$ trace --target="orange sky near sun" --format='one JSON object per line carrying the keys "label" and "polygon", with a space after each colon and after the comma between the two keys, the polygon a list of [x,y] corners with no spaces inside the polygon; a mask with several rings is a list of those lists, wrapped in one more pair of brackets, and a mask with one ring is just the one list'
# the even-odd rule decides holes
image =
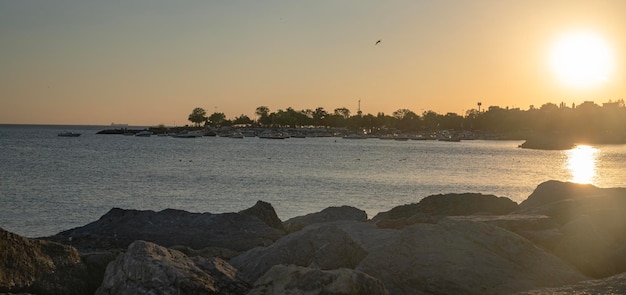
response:
{"label": "orange sky near sun", "polygon": [[[120,3],[60,0],[52,2],[6,1],[0,4],[0,123],[33,124],[82,124],[107,125],[112,122],[136,125],[184,125],[194,107],[203,107],[208,113],[221,112],[231,119],[244,113],[253,119],[256,106],[267,106],[273,111],[292,107],[297,110],[324,107],[328,112],[343,106],[356,113],[359,99],[363,113],[393,112],[404,107],[420,114],[426,110],[463,114],[481,100],[483,108],[493,105],[526,109],[531,105],[538,107],[547,102],[572,104],[590,100],[601,103],[626,97],[626,1],[450,1],[312,1],[295,3],[291,1],[181,1],[177,2],[137,0]],[[606,42],[614,56],[612,71],[601,84],[581,90],[561,83],[550,68],[550,48],[559,37],[578,30],[590,31]]]}

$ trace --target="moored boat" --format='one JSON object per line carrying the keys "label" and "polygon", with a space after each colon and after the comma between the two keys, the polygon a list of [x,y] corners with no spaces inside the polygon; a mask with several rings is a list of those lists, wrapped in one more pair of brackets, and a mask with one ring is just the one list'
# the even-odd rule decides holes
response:
{"label": "moored boat", "polygon": [[79,133],[69,132],[62,132],[58,134],[58,136],[63,137],[78,137],[82,134]]}

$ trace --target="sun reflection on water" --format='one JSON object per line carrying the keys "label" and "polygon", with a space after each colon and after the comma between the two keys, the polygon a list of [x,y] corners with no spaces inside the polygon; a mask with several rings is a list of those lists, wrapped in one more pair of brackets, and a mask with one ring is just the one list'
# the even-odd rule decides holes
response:
{"label": "sun reflection on water", "polygon": [[584,184],[593,184],[595,179],[596,173],[597,153],[598,155],[599,150],[593,147],[584,145],[579,145],[577,147],[567,151],[567,167],[571,175],[570,181],[572,182]]}

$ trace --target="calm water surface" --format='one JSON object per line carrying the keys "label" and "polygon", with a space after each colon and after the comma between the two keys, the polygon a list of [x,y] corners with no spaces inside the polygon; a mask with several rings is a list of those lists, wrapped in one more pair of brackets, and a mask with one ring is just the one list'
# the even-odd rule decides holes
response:
{"label": "calm water surface", "polygon": [[[518,149],[519,141],[463,141],[459,143],[431,141],[346,140],[339,138],[315,138],[275,140],[252,138],[237,139],[213,137],[186,139],[153,136],[147,138],[116,135],[96,135],[97,131],[108,128],[100,126],[42,126],[0,125],[0,227],[22,235],[33,237],[49,235],[94,221],[113,207],[158,210],[173,208],[196,212],[220,213],[238,211],[250,207],[258,200],[270,201],[282,220],[318,211],[329,206],[351,205],[366,211],[369,217],[398,205],[416,202],[429,195],[444,193],[477,192],[508,197],[517,202],[523,201],[539,183],[550,179],[591,183],[603,187],[626,186],[623,167],[626,163],[626,145],[582,147],[567,151],[547,151]],[[61,131],[81,132],[82,137],[68,138],[56,136]]]}

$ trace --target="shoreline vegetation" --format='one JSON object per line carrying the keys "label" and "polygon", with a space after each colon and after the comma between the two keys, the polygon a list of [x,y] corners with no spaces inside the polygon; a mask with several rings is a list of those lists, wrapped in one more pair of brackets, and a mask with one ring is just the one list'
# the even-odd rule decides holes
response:
{"label": "shoreline vegetation", "polygon": [[[260,136],[265,133],[283,133],[290,137],[316,137],[339,136],[350,138],[374,138],[404,140],[411,139],[456,139],[451,141],[475,139],[500,140],[527,140],[519,147],[535,149],[568,149],[577,144],[626,144],[626,107],[623,99],[599,105],[591,101],[586,101],[578,105],[573,105],[547,103],[538,108],[532,106],[527,110],[505,107],[491,106],[484,110],[476,109],[469,109],[464,116],[453,113],[439,114],[433,111],[425,111],[420,115],[408,109],[400,109],[389,115],[380,112],[376,115],[364,114],[359,110],[354,116],[348,108],[338,108],[329,113],[322,107],[297,111],[290,107],[273,112],[267,107],[261,106],[256,109],[257,120],[253,120],[244,114],[231,120],[227,119],[223,113],[216,112],[208,116],[203,108],[195,108],[187,119],[193,124],[177,127],[166,127],[162,125],[146,129],[154,134],[160,135],[194,131],[202,132],[204,136],[224,136],[231,137],[235,134],[240,138],[246,136]],[[103,130],[98,134],[113,134],[136,133],[142,131],[124,126],[122,128]]]}
{"label": "shoreline vegetation", "polygon": [[321,211],[283,221],[279,219],[271,204],[260,201],[248,209],[235,213],[194,213],[170,209],[157,212],[114,208],[94,222],[47,237],[29,239],[0,229],[0,292],[44,294],[371,294],[539,294],[568,293],[583,294],[626,293],[626,262],[623,257],[626,241],[626,188],[605,188],[559,181],[547,181],[539,185],[527,199],[518,204],[505,197],[476,193],[444,194],[428,196],[415,203],[398,206],[369,218],[364,211],[350,206],[330,207]]}

